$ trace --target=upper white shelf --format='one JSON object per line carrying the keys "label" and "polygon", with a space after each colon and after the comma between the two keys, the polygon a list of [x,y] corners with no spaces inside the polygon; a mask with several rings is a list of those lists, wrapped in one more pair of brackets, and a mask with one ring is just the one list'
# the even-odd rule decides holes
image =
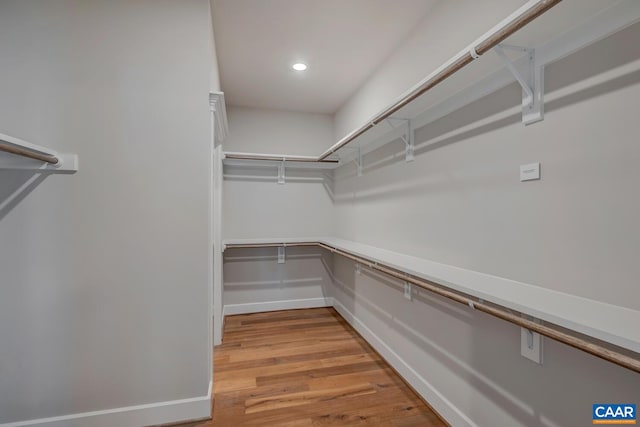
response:
{"label": "upper white shelf", "polygon": [[640,354],[640,311],[614,305],[521,282],[440,263],[355,242],[332,237],[309,237],[299,238],[227,239],[223,241],[223,247],[235,244],[288,244],[306,242],[318,242],[429,281],[445,286],[449,288],[499,305],[635,352]]}
{"label": "upper white shelf", "polygon": [[78,169],[78,156],[74,154],[60,154],[48,148],[38,145],[4,134],[0,134],[0,170],[32,170],[53,173],[75,173]]}
{"label": "upper white shelf", "polygon": [[[496,37],[519,21],[523,15],[544,7],[548,2],[531,0],[439,67],[387,107],[371,117],[360,126],[318,156],[309,159],[330,159],[339,160],[339,164],[325,165],[321,167],[331,169],[354,160],[362,168],[362,155],[392,141],[403,138],[407,146],[407,161],[413,158],[413,131],[439,119],[516,81],[523,83],[523,122],[527,123],[542,120],[544,106],[543,70],[545,66],[610,35],[640,20],[640,2],[636,0],[564,0],[500,42],[497,52],[495,47],[486,49]],[[273,162],[273,155],[252,153],[233,153]],[[537,114],[532,118],[525,106],[529,98],[535,98]],[[259,160],[237,159],[236,165],[256,166]],[[307,168],[316,167],[312,161],[306,160],[296,166]],[[277,157],[292,159],[306,157],[293,154],[282,154]],[[507,57],[500,54],[500,46],[508,53]],[[464,62],[460,68],[455,65]]]}

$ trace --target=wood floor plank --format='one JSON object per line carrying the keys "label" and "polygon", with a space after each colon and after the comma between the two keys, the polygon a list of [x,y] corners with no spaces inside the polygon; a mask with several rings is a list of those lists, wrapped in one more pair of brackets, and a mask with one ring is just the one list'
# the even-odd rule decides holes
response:
{"label": "wood floor plank", "polygon": [[360,384],[350,384],[339,387],[329,388],[292,393],[275,396],[251,398],[245,401],[245,413],[247,414],[282,408],[288,408],[294,406],[317,404],[321,402],[349,397],[354,397],[377,393],[370,383],[362,383]]}
{"label": "wood floor plank", "polygon": [[281,382],[287,379],[294,379],[298,377],[304,377],[325,376],[332,373],[337,374],[340,372],[349,372],[350,368],[358,368],[361,370],[368,368],[374,368],[373,365],[381,363],[379,357],[373,353],[338,356],[324,359],[291,363],[285,363],[268,366],[249,367],[242,369],[228,370],[216,373],[214,383],[218,392],[217,384],[222,381],[231,381],[236,380],[240,382],[245,382],[248,380],[254,380],[256,385],[262,385],[268,382]]}
{"label": "wood floor plank", "polygon": [[342,426],[411,427],[436,427],[447,426],[404,382],[393,370],[348,324],[332,307],[229,316],[226,319],[222,344],[214,349],[214,398],[213,420],[188,425],[183,427],[230,427],[234,426],[277,427]]}
{"label": "wood floor plank", "polygon": [[320,351],[312,353],[304,353],[284,356],[259,358],[261,359],[246,360],[237,362],[231,362],[227,356],[225,359],[216,360],[216,371],[217,373],[269,366],[288,364],[298,362],[310,362],[319,360],[323,360],[335,358],[341,356],[359,355],[373,352],[364,350],[358,346],[348,347],[338,349],[332,349],[328,351]]}

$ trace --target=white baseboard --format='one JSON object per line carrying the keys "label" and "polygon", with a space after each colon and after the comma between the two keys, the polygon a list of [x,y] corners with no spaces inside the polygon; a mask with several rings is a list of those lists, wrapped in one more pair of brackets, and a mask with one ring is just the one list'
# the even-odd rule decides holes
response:
{"label": "white baseboard", "polygon": [[418,373],[406,362],[374,332],[370,329],[341,303],[337,299],[333,299],[333,306],[336,310],[403,378],[426,401],[452,426],[471,427],[477,427],[477,425],[471,420],[451,402],[446,398],[422,376]]}
{"label": "white baseboard", "polygon": [[228,304],[223,306],[223,316],[263,312],[283,310],[325,307],[331,307],[333,304],[333,297],[320,297],[318,298],[314,298],[276,301],[238,304]]}
{"label": "white baseboard", "polygon": [[210,381],[208,393],[206,396],[170,401],[105,410],[81,413],[69,415],[1,424],[0,427],[21,427],[25,426],[50,427],[138,427],[207,418],[211,416],[212,383]]}

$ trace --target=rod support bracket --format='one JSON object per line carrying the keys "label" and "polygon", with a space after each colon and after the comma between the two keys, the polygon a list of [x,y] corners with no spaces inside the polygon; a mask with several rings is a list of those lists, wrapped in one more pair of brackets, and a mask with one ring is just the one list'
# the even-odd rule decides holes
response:
{"label": "rod support bracket", "polygon": [[[499,57],[510,72],[515,78],[522,88],[522,122],[526,125],[540,121],[544,119],[544,104],[543,100],[544,90],[544,66],[536,64],[536,54],[535,49],[505,44],[499,44],[492,49]],[[505,53],[505,49],[517,51],[525,55],[516,61],[512,61]]]}
{"label": "rod support bracket", "polygon": [[285,159],[282,159],[278,166],[278,184],[285,184]]}
{"label": "rod support bracket", "polygon": [[403,285],[403,295],[406,300],[411,301],[413,300],[413,288],[412,284],[406,281],[405,281]]}
{"label": "rod support bracket", "polygon": [[361,147],[357,147],[357,156],[355,160],[355,161],[357,168],[357,176],[359,177],[363,175],[363,160],[362,151]]}
{"label": "rod support bracket", "polygon": [[[527,328],[521,327],[521,355],[526,358],[538,364],[543,364],[543,339],[541,335]],[[538,319],[533,318],[529,316],[523,315],[523,317],[534,322],[534,323],[541,324],[542,322]]]}
{"label": "rod support bracket", "polygon": [[393,121],[398,121],[402,123],[402,124],[398,126],[404,126],[404,134],[400,137],[405,144],[405,161],[410,162],[414,160],[415,134],[412,123],[411,119],[395,118],[390,117],[386,119],[386,121],[392,129],[395,129],[397,126],[393,124]]}

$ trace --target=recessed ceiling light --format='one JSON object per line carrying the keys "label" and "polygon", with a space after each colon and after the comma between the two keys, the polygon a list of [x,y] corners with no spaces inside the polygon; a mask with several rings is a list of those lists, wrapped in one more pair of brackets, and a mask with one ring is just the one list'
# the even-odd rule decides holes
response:
{"label": "recessed ceiling light", "polygon": [[307,65],[303,63],[300,62],[298,63],[293,64],[292,68],[297,71],[304,71],[307,69]]}

